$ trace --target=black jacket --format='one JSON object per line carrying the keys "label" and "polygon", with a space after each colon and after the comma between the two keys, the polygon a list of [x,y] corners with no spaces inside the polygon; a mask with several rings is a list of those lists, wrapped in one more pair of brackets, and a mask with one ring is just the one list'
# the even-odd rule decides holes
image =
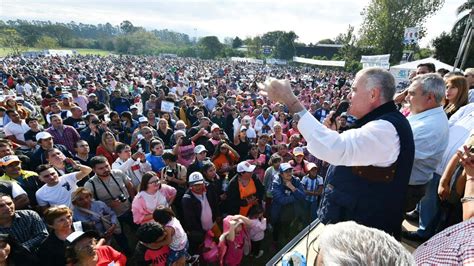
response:
{"label": "black jacket", "polygon": [[[232,215],[239,214],[241,206],[247,206],[247,202],[245,199],[241,199],[240,194],[238,179],[238,174],[230,180],[227,192],[227,208],[228,214]],[[252,178],[255,184],[256,188],[256,196],[261,204],[263,199],[265,190],[263,185],[260,181],[256,176],[257,175],[252,175]]]}

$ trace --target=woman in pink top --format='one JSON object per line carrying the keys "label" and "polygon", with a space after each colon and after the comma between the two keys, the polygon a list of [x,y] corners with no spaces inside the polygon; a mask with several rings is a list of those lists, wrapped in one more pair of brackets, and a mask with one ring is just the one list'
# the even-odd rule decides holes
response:
{"label": "woman in pink top", "polygon": [[254,173],[259,179],[262,183],[263,183],[266,161],[266,155],[262,153],[263,154],[259,154],[258,148],[256,144],[253,143],[250,145],[250,149],[246,161],[253,165],[257,165],[254,171]]}
{"label": "woman in pink top", "polygon": [[283,133],[282,125],[278,122],[275,122],[273,128],[274,133],[271,136],[273,145],[283,144],[287,144],[288,142],[288,136],[284,134]]}
{"label": "woman in pink top", "polygon": [[236,266],[240,264],[244,255],[248,255],[250,252],[251,245],[249,236],[246,228],[251,225],[251,221],[247,217],[240,215],[228,215],[223,221],[223,233],[219,239],[219,255],[220,265],[231,266]]}
{"label": "woman in pink top", "polygon": [[168,185],[162,183],[155,172],[151,171],[146,173],[142,176],[142,180],[140,184],[139,192],[133,200],[132,205],[132,210],[134,223],[141,224],[153,221],[153,212],[156,208],[161,206],[165,207],[169,207],[173,202],[175,198],[176,194],[176,189]]}

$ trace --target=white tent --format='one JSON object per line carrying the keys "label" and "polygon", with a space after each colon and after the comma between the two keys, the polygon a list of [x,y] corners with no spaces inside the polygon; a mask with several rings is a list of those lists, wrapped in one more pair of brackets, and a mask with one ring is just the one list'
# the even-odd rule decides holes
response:
{"label": "white tent", "polygon": [[396,85],[402,82],[408,82],[409,80],[408,76],[409,78],[410,71],[415,70],[419,64],[429,63],[433,63],[435,65],[436,69],[437,70],[443,68],[452,71],[454,67],[435,59],[430,57],[431,58],[427,58],[398,65],[390,67],[390,71],[394,76],[396,81]]}

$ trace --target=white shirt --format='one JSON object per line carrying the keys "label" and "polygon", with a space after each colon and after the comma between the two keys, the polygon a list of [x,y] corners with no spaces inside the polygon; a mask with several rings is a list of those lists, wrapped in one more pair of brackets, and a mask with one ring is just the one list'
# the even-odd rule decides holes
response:
{"label": "white shirt", "polygon": [[14,200],[17,197],[21,195],[26,195],[26,193],[22,187],[15,182],[11,182],[10,184],[12,185],[12,196]]}
{"label": "white shirt", "polygon": [[469,136],[474,133],[473,131],[474,129],[474,103],[471,103],[461,108],[453,114],[449,120],[449,138],[447,147],[444,152],[443,156],[440,163],[439,163],[435,173],[442,175],[447,166],[447,165],[450,160],[454,155],[459,148],[462,148],[462,146]]}
{"label": "white shirt", "polygon": [[308,150],[316,157],[334,165],[353,166],[367,166],[372,165],[380,167],[386,167],[392,165],[397,159],[400,152],[400,142],[398,134],[394,126],[389,122],[385,120],[377,120],[369,122],[360,128],[348,130],[340,134],[336,131],[330,130],[320,123],[310,112],[306,112],[300,119],[298,123],[298,129],[306,141]]}
{"label": "white shirt", "polygon": [[[262,128],[264,125],[264,123],[257,117],[255,121],[255,125],[254,127],[259,137],[260,136],[262,135]],[[271,114],[269,114],[268,121],[269,120],[267,124],[270,128],[266,133],[270,135],[271,134],[273,133],[273,128],[274,124],[276,121],[275,117]],[[267,119],[264,118],[264,120],[268,120]]]}
{"label": "white shirt", "polygon": [[71,195],[77,188],[76,182],[78,181],[76,177],[78,172],[74,172],[72,173],[66,174],[59,177],[59,182],[54,186],[50,186],[44,185],[36,192],[36,196],[39,206],[52,206],[65,205],[72,208]]}
{"label": "white shirt", "polygon": [[[9,122],[4,128],[5,136],[15,136],[17,140],[24,141],[25,141],[24,135],[30,128],[23,119],[20,124],[15,123],[13,122]],[[23,146],[20,147],[24,148],[28,148],[28,146],[21,145]]]}
{"label": "white shirt", "polygon": [[[256,139],[257,137],[257,135],[255,129],[250,126],[248,126],[246,132],[247,138],[252,139]],[[234,119],[233,124],[234,132],[234,136],[238,133],[236,132],[240,132],[241,126],[242,126],[238,119],[236,119],[238,118]]]}

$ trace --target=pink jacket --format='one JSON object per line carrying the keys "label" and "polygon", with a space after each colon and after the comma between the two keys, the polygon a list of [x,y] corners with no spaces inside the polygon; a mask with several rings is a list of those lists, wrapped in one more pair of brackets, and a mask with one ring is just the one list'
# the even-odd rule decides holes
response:
{"label": "pink jacket", "polygon": [[[143,224],[152,221],[152,218],[144,218],[148,214],[152,214],[155,209],[160,205],[164,205],[169,206],[174,199],[176,195],[176,189],[166,184],[162,184],[160,189],[156,194],[157,198],[158,198],[157,206],[151,209],[148,208],[144,198],[142,194],[147,192],[142,191],[137,194],[133,200],[132,205],[133,221],[137,224]],[[162,200],[158,199],[162,198]]]}

